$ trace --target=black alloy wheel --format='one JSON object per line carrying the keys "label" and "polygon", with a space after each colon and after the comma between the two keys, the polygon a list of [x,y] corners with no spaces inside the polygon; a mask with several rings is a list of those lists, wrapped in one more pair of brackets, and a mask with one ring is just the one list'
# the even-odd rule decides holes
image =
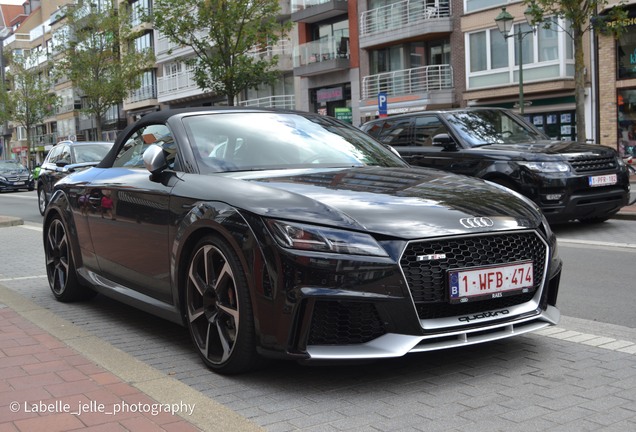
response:
{"label": "black alloy wheel", "polygon": [[43,186],[39,186],[37,190],[38,198],[38,203],[39,211],[41,215],[44,215],[46,210],[47,204],[46,195]]}
{"label": "black alloy wheel", "polygon": [[66,229],[60,217],[56,216],[47,227],[45,243],[45,254],[47,274],[50,287],[53,294],[59,301],[67,302],[91,298],[95,296],[96,292],[80,284],[77,278],[68,237]]}
{"label": "black alloy wheel", "polygon": [[206,236],[196,246],[188,264],[185,288],[185,319],[194,343],[205,363],[215,371],[226,374],[241,373],[253,368],[259,359],[255,349],[254,322],[245,274],[235,253],[226,242],[214,236]]}

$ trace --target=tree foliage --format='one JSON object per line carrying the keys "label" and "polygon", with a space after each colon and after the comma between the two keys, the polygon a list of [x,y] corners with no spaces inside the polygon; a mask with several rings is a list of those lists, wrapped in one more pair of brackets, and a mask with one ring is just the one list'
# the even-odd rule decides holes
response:
{"label": "tree foliage", "polygon": [[146,70],[151,69],[155,60],[154,54],[150,48],[139,50],[128,43],[141,33],[133,33],[131,26],[128,11],[117,9],[114,0],[107,0],[103,2],[86,1],[82,6],[70,12],[66,18],[66,25],[56,32],[54,50],[62,53],[56,64],[57,76],[65,76],[71,80],[84,98],[86,103],[82,111],[95,118],[97,137],[101,136],[101,119],[111,107],[116,106],[126,98],[129,92],[140,87],[142,73]]}
{"label": "tree foliage", "polygon": [[173,44],[190,47],[194,50],[195,56],[178,60],[193,68],[195,81],[198,87],[205,91],[213,91],[222,96],[227,96],[229,105],[233,105],[234,97],[244,90],[251,88],[256,89],[261,83],[274,84],[278,74],[273,68],[278,64],[278,54],[269,59],[259,59],[247,55],[250,50],[275,44],[292,30],[293,23],[282,24],[275,22],[280,10],[278,0],[156,0],[150,20],[154,23],[154,28],[167,37]]}
{"label": "tree foliage", "polygon": [[[566,32],[573,41],[574,45],[576,118],[577,128],[577,141],[586,142],[585,93],[585,69],[583,45],[583,36],[594,28],[605,34],[613,34],[618,37],[624,29],[624,24],[627,14],[622,4],[617,5],[612,8],[602,17],[597,16],[597,12],[605,8],[609,4],[607,0],[525,0],[524,4],[531,8],[535,23],[541,25],[546,29],[556,25]],[[560,26],[550,19],[554,17],[565,20],[566,25]]]}
{"label": "tree foliage", "polygon": [[[55,109],[60,103],[59,98],[54,94],[50,92],[50,86],[46,69],[39,67],[38,58],[43,52],[34,50],[30,51],[15,51],[7,53],[7,59],[10,67],[6,77],[9,86],[4,91],[0,91],[0,120],[16,123],[26,129],[28,155],[31,155],[31,129],[49,117],[55,115]],[[30,164],[29,157],[26,164]]]}

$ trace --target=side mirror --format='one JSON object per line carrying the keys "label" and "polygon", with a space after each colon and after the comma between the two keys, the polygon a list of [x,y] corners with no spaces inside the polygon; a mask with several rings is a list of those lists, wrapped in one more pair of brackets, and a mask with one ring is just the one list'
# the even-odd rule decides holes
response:
{"label": "side mirror", "polygon": [[56,164],[57,167],[61,167],[62,168],[68,165],[69,165],[69,161],[64,159],[57,161]]}
{"label": "side mirror", "polygon": [[447,150],[457,150],[457,145],[453,139],[447,134],[439,134],[433,137],[432,142],[433,146],[440,146]]}
{"label": "side mirror", "polygon": [[159,173],[168,167],[168,164],[162,148],[158,145],[152,144],[145,150],[143,154],[143,158],[144,164],[148,171],[154,175]]}

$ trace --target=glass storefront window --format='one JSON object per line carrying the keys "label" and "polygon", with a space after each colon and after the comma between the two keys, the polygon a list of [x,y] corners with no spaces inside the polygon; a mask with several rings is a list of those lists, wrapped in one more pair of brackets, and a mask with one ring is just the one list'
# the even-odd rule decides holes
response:
{"label": "glass storefront window", "polygon": [[623,33],[617,40],[617,68],[618,78],[631,78],[636,77],[636,25],[634,26],[628,26]]}
{"label": "glass storefront window", "polygon": [[636,124],[636,89],[617,90],[618,122],[618,150],[621,155],[636,155],[636,132],[635,128]]}

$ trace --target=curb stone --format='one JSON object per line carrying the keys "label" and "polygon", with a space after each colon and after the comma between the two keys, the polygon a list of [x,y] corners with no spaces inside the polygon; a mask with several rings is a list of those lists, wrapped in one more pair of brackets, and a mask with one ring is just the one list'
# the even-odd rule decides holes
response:
{"label": "curb stone", "polygon": [[13,226],[22,225],[24,224],[24,221],[20,218],[16,217],[4,216],[0,216],[0,228],[5,227],[9,227]]}

